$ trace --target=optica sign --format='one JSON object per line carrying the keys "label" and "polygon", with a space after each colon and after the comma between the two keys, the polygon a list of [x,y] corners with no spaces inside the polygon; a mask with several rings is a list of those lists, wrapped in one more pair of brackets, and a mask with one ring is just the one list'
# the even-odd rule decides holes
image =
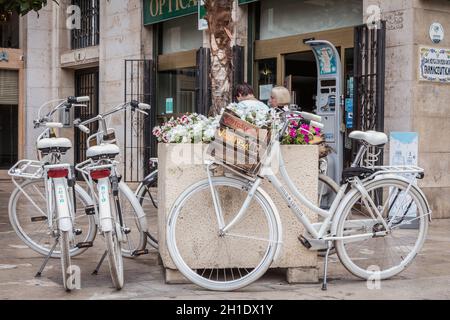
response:
{"label": "optica sign", "polygon": [[175,18],[192,14],[197,13],[198,7],[198,0],[144,0],[144,25],[149,25],[168,20]]}

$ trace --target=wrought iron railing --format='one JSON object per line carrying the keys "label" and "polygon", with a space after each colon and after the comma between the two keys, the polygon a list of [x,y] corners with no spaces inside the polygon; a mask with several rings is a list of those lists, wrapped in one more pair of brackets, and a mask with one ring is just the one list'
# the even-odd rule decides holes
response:
{"label": "wrought iron railing", "polygon": [[77,5],[80,9],[81,15],[80,28],[76,28],[71,31],[71,49],[77,49],[95,46],[99,44],[100,32],[99,0],[72,0],[72,5]]}

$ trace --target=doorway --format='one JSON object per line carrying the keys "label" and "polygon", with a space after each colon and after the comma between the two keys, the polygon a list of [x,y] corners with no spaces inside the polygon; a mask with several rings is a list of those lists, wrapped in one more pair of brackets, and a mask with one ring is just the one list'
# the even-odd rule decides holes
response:
{"label": "doorway", "polygon": [[9,169],[12,165],[18,161],[18,123],[19,117],[18,113],[19,107],[19,72],[16,70],[0,70],[0,170]]}
{"label": "doorway", "polygon": [[[74,108],[74,118],[78,118],[84,121],[98,115],[99,79],[99,73],[98,68],[77,70],[75,73],[75,96],[90,96],[90,101],[86,103],[87,108]],[[80,163],[86,160],[86,148],[87,150],[86,142],[89,135],[79,130],[74,130],[75,137],[75,150],[74,159],[75,163]],[[91,132],[96,132],[97,126],[97,121],[88,125]]]}
{"label": "doorway", "polygon": [[315,112],[315,99],[317,91],[317,70],[315,58],[312,51],[303,51],[305,52],[293,53],[285,55],[285,81],[284,85],[291,91],[292,97],[291,102],[299,107],[300,107],[302,111],[311,112]]}

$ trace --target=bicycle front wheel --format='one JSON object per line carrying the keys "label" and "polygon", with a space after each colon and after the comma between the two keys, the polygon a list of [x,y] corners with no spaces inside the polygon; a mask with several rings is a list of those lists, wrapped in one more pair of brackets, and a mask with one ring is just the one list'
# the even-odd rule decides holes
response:
{"label": "bicycle front wheel", "polygon": [[[194,283],[206,289],[221,291],[230,291],[244,287],[255,281],[265,273],[274,259],[280,241],[281,233],[279,222],[266,195],[257,190],[243,218],[228,231],[224,233],[219,230],[218,220],[214,208],[212,194],[208,180],[204,180],[190,187],[180,195],[175,202],[169,215],[167,230],[167,244],[169,252],[176,266],[183,275]],[[223,219],[226,226],[236,216],[248,195],[248,183],[236,179],[223,177],[216,177],[212,179],[212,184],[217,193],[222,212]]]}
{"label": "bicycle front wheel", "polygon": [[[402,179],[388,178],[373,181],[364,186],[368,192],[369,197],[364,197],[358,192],[351,193],[337,224],[337,237],[349,237],[345,239],[335,241],[336,251],[343,265],[354,275],[363,279],[377,279],[381,280],[390,278],[402,272],[414,259],[422,247],[425,240],[428,226],[428,212],[425,204],[418,190],[413,186],[409,189],[409,184]],[[380,212],[382,219],[377,215],[375,208]]]}

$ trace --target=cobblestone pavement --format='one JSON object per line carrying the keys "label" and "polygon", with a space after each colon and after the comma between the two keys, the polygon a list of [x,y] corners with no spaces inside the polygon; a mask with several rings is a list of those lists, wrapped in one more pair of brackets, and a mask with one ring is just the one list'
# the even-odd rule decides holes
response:
{"label": "cobblestone pavement", "polygon": [[2,181],[0,185],[0,299],[190,299],[194,300],[217,299],[450,299],[450,220],[433,220],[425,246],[410,268],[395,278],[381,283],[381,290],[369,290],[366,283],[351,276],[332,256],[329,275],[330,279],[328,291],[321,291],[319,284],[290,285],[286,283],[283,270],[274,270],[252,285],[237,292],[223,293],[206,291],[192,284],[168,285],[164,283],[162,267],[159,263],[156,251],[133,260],[125,259],[125,287],[120,291],[116,291],[112,286],[106,262],[98,275],[94,277],[91,272],[100,258],[104,249],[103,241],[99,238],[93,247],[79,257],[73,259],[73,262],[81,268],[81,289],[66,293],[61,284],[62,279],[59,260],[51,260],[40,279],[33,277],[44,259],[26,247],[16,235],[9,224],[7,208],[9,196],[12,188],[10,183]]}

